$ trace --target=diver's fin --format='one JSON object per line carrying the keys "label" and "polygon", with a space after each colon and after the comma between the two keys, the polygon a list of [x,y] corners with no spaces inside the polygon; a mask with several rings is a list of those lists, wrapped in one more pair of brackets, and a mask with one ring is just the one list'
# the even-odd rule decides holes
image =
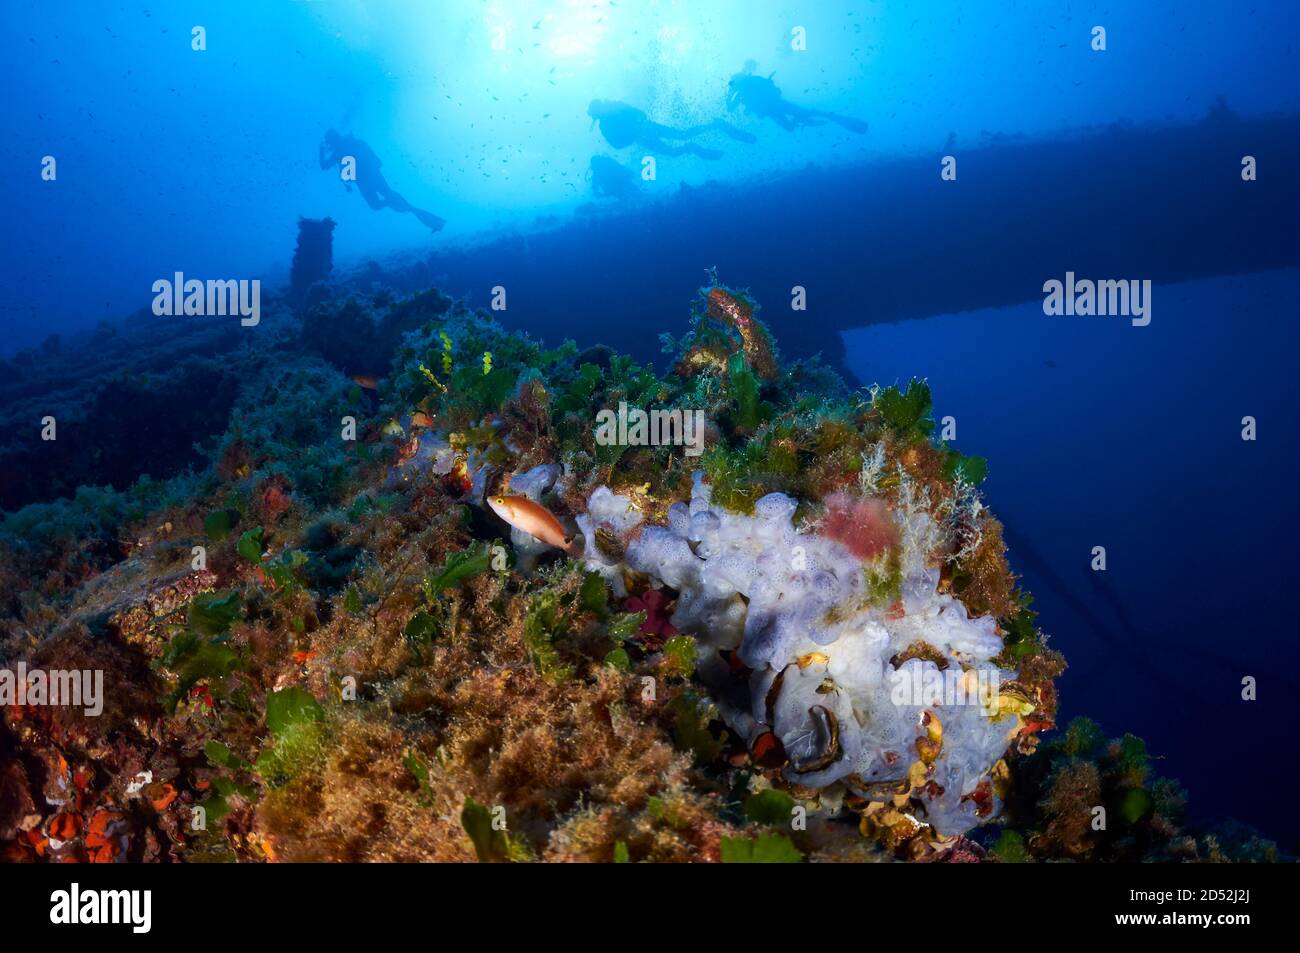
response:
{"label": "diver's fin", "polygon": [[842,116],[830,113],[824,113],[823,115],[830,120],[848,131],[860,134],[866,133],[869,127],[867,122],[851,117]]}
{"label": "diver's fin", "polygon": [[419,221],[434,232],[440,231],[445,226],[445,220],[435,214],[421,210],[416,209],[412,211]]}
{"label": "diver's fin", "polygon": [[719,120],[711,125],[716,129],[734,140],[745,143],[752,143],[756,142],[756,137],[752,134],[723,121]]}

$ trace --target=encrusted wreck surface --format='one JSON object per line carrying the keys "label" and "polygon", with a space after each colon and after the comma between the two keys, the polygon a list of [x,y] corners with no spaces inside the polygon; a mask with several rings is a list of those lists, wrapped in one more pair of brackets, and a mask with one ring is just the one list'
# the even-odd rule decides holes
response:
{"label": "encrusted wreck surface", "polygon": [[[315,288],[302,320],[271,304],[280,326],[234,362],[227,417],[195,470],[11,512],[0,524],[0,656],[6,664],[104,672],[104,712],[7,702],[0,725],[0,844],[8,860],[278,860],[685,861],[1269,859],[1277,850],[1246,833],[1215,837],[1183,829],[1178,786],[1153,777],[1140,739],[1108,740],[1086,720],[1055,732],[1055,680],[1062,670],[1008,564],[1000,527],[978,496],[987,464],[936,441],[925,382],[852,393],[818,362],[783,363],[748,297],[714,282],[702,294],[667,375],[603,348],[545,347],[431,291],[399,301],[381,287]],[[598,441],[597,413],[620,406],[703,413],[702,455],[687,455],[677,439]],[[502,522],[484,502],[489,494],[527,498],[578,535],[572,556]],[[1099,832],[1087,822],[1094,804],[1112,805],[1115,822]]]}

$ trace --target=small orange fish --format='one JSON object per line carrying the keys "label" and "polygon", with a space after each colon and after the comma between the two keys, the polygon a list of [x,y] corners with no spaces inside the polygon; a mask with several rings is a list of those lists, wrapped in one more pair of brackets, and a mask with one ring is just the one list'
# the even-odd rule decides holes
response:
{"label": "small orange fish", "polygon": [[488,497],[489,506],[496,514],[512,526],[551,546],[561,549],[573,556],[579,555],[582,550],[576,546],[573,537],[567,534],[558,519],[545,507],[523,496],[498,496]]}
{"label": "small orange fish", "polygon": [[364,389],[370,390],[374,391],[378,389],[378,382],[375,376],[369,375],[354,375],[351,379],[355,384]]}
{"label": "small orange fish", "polygon": [[433,421],[429,416],[423,412],[418,411],[411,414],[411,424],[413,428],[417,427],[422,428],[433,428]]}

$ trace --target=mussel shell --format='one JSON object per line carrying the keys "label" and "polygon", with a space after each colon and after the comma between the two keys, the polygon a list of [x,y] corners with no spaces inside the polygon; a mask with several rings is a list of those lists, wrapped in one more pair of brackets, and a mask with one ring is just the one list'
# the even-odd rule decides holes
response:
{"label": "mussel shell", "polygon": [[791,760],[791,767],[797,774],[809,773],[825,769],[839,759],[842,754],[839,736],[839,722],[834,712],[822,705],[816,705],[809,708],[809,713],[817,727],[822,753],[811,759]]}

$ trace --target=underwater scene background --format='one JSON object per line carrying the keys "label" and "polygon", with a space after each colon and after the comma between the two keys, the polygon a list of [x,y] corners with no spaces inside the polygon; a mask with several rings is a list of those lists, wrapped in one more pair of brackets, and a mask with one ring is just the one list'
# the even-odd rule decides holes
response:
{"label": "underwater scene background", "polygon": [[[1300,296],[1300,86],[1295,81],[1300,8],[1291,3],[574,2],[246,2],[4,5],[0,25],[8,54],[0,372],[0,671],[101,672],[103,709],[93,715],[0,685],[0,845],[7,860],[735,860],[862,859],[1291,860],[1297,848],[1296,635],[1296,302]],[[906,667],[1002,678],[993,711],[883,702],[885,673]],[[1051,309],[1048,282],[1132,281],[1132,315]],[[676,447],[600,430],[620,405],[686,412]],[[192,280],[234,282],[222,313],[209,285],[186,304]]]}

